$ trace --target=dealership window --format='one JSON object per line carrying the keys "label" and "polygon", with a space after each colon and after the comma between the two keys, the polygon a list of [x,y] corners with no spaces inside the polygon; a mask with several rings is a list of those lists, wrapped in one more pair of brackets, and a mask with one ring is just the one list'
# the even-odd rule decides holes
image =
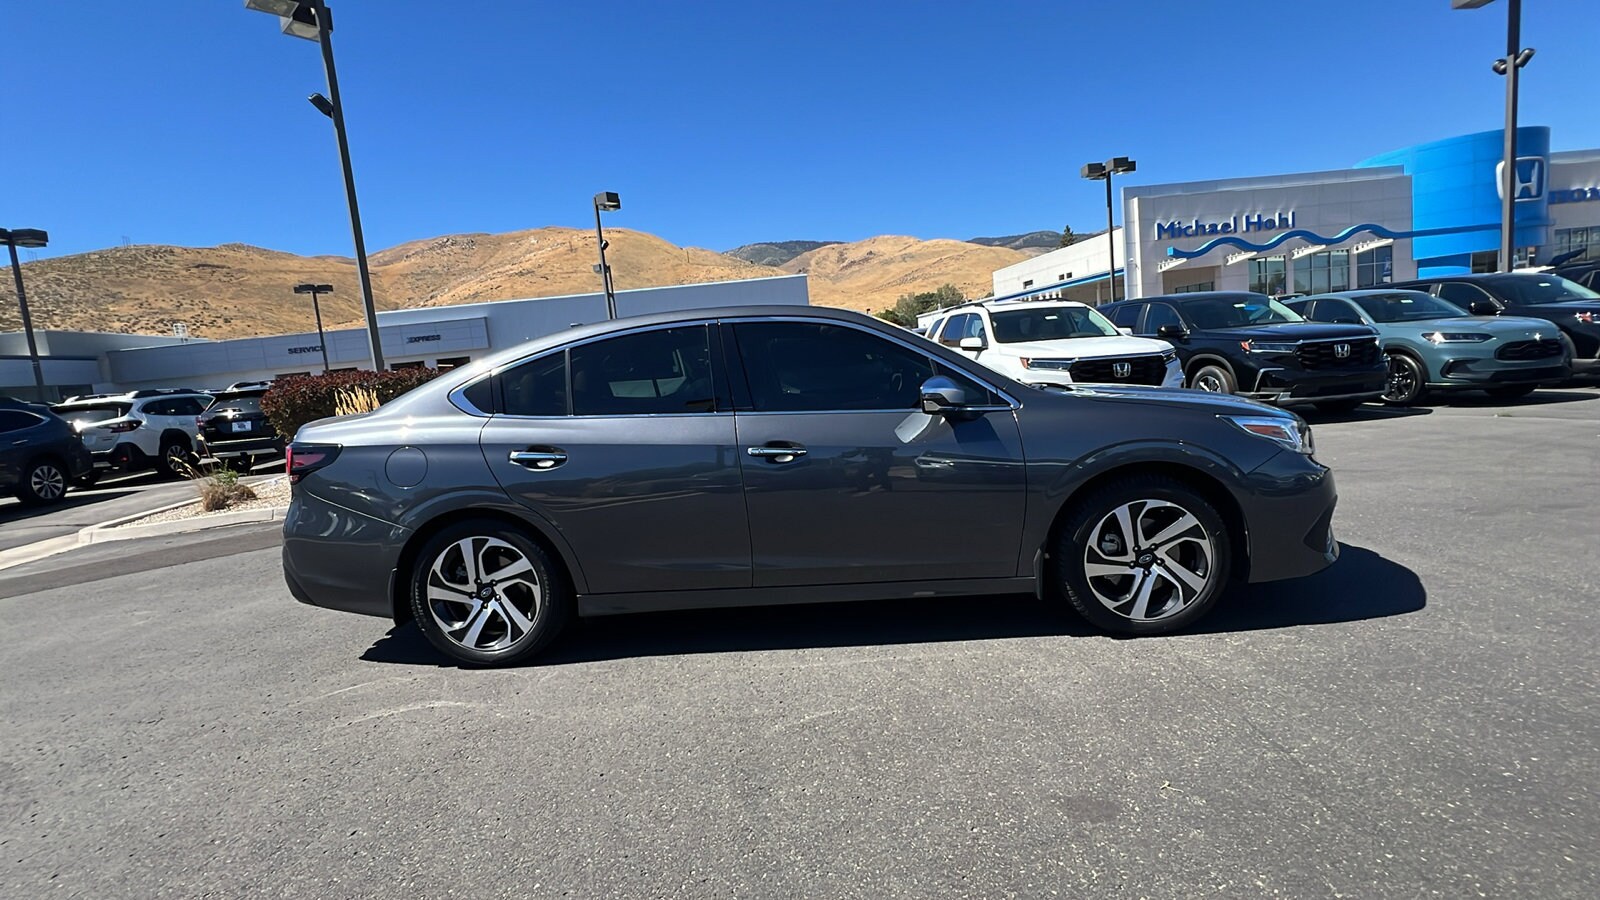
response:
{"label": "dealership window", "polygon": [[1499,253],[1495,250],[1473,252],[1470,256],[1470,271],[1475,274],[1482,273],[1496,273],[1499,268]]}
{"label": "dealership window", "polygon": [[460,356],[462,357],[442,358],[438,359],[436,366],[441,373],[456,368],[467,365],[471,360],[471,356]]}
{"label": "dealership window", "polygon": [[1184,293],[1210,291],[1215,289],[1213,281],[1202,281],[1175,287],[1171,293]]}
{"label": "dealership window", "polygon": [[1022,288],[1026,289],[1032,287],[1035,282],[1031,279],[1022,281]]}
{"label": "dealership window", "polygon": [[1312,254],[1295,261],[1295,289],[1298,294],[1317,294],[1349,289],[1349,252],[1345,250],[1333,250]]}
{"label": "dealership window", "polygon": [[1600,260],[1600,226],[1585,228],[1555,229],[1553,233],[1554,241],[1551,256],[1557,256],[1576,251],[1581,251],[1569,261]]}
{"label": "dealership window", "polygon": [[397,370],[421,368],[425,367],[424,361],[411,361],[409,362],[398,362],[390,365],[390,369]]}
{"label": "dealership window", "polygon": [[1284,293],[1286,288],[1286,265],[1284,256],[1250,259],[1250,291],[1271,296]]}
{"label": "dealership window", "polygon": [[1386,245],[1357,254],[1356,260],[1357,287],[1363,289],[1393,282],[1393,245]]}

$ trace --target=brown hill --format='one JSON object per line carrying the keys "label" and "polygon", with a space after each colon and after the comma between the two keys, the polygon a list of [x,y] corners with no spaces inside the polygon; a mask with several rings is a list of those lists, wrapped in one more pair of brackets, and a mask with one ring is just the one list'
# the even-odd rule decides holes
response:
{"label": "brown hill", "polygon": [[[300,331],[311,327],[309,303],[290,289],[300,281],[332,283],[335,293],[323,300],[324,321],[330,326],[353,323],[361,318],[356,268],[352,259],[328,256],[306,257],[239,244],[213,247],[128,246],[23,264],[35,328],[170,333],[173,322],[185,322],[194,336],[219,338]],[[626,229],[607,229],[608,254],[618,289],[763,277],[807,270],[813,303],[875,310],[887,307],[902,292],[933,289],[949,281],[973,296],[987,293],[991,270],[1026,257],[1017,251],[956,241],[887,237],[819,248],[775,269],[704,249],[679,247],[650,234]],[[374,254],[370,259],[377,306],[387,309],[590,292],[598,289],[596,238],[587,230],[551,227],[499,234],[460,234],[407,243]],[[0,332],[20,327],[10,278],[0,281]]]}
{"label": "brown hill", "polygon": [[947,239],[922,240],[903,236],[880,236],[856,242],[826,246],[804,253],[780,267],[785,271],[808,273],[811,301],[816,304],[870,311],[888,309],[901,294],[934,290],[946,283],[953,284],[970,298],[989,294],[994,270],[1028,258],[1030,254],[1016,250]]}

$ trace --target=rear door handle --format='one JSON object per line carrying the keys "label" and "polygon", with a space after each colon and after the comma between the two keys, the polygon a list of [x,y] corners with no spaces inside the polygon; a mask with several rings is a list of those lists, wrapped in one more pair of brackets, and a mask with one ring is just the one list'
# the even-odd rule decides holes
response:
{"label": "rear door handle", "polygon": [[523,451],[511,451],[508,455],[509,461],[527,468],[539,470],[552,469],[566,462],[568,457],[564,451],[553,448],[531,448]]}
{"label": "rear door handle", "polygon": [[775,463],[785,463],[792,462],[806,455],[807,451],[804,447],[796,446],[756,446],[747,448],[747,454],[752,457],[763,459]]}

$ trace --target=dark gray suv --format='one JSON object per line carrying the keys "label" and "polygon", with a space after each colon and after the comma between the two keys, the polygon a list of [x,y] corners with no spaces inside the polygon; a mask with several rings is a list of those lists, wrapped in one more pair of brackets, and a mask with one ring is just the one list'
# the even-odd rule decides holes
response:
{"label": "dark gray suv", "polygon": [[1234,397],[1186,391],[1111,387],[1032,389],[974,365],[958,354],[858,313],[810,307],[755,307],[660,314],[575,328],[458,369],[369,413],[306,425],[288,449],[293,498],[285,523],[284,568],[291,592],[304,603],[417,623],[437,649],[468,664],[509,664],[529,659],[550,643],[570,616],[703,607],[1032,591],[1059,596],[1103,630],[1150,635],[1181,628],[1209,611],[1231,580],[1258,582],[1307,575],[1335,560],[1333,477],[1312,455],[1310,430],[1295,414]]}

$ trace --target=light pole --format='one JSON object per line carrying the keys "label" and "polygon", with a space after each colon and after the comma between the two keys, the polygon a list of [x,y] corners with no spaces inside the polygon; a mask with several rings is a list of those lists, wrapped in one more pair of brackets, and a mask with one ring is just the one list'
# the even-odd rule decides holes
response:
{"label": "light pole", "polygon": [[1083,165],[1080,172],[1081,177],[1092,180],[1101,180],[1105,181],[1106,197],[1108,252],[1109,265],[1108,273],[1111,289],[1111,299],[1114,303],[1118,299],[1115,274],[1116,265],[1113,216],[1114,206],[1112,180],[1112,175],[1130,173],[1136,170],[1136,162],[1126,157],[1115,157],[1103,163],[1088,163]]}
{"label": "light pole", "polygon": [[366,323],[374,371],[385,369],[368,264],[353,177],[344,118],[331,41],[331,13],[323,0],[245,0],[246,8],[279,16],[284,34],[319,42],[330,96],[325,98],[318,92],[307,98],[317,109],[332,120],[335,130],[352,228]]}
{"label": "light pole", "polygon": [[603,289],[606,297],[608,319],[617,319],[617,314],[611,270],[606,261],[606,251],[609,243],[604,239],[601,217],[602,211],[615,211],[620,209],[620,196],[614,192],[599,192],[594,197],[595,219],[599,252],[599,263],[594,270],[602,276]]}
{"label": "light pole", "polygon": [[302,283],[294,287],[294,294],[311,294],[319,339],[319,346],[324,363],[325,374],[330,371],[329,360],[322,321],[320,316],[319,295],[325,293],[332,293],[333,289],[330,284],[322,284]]}
{"label": "light pole", "polygon": [[[1511,272],[1514,266],[1517,136],[1519,72],[1534,56],[1534,49],[1520,47],[1521,0],[1507,0],[1507,30],[1506,55],[1492,62],[1492,70],[1506,78],[1505,126],[1503,158],[1498,179],[1501,198],[1501,235],[1499,257],[1500,271]],[[1471,9],[1483,7],[1494,0],[1451,0],[1454,9]]]}
{"label": "light pole", "polygon": [[30,314],[26,300],[19,258],[17,251],[18,247],[36,248],[45,247],[48,241],[48,233],[38,229],[0,229],[0,241],[8,246],[19,306],[20,316],[34,376],[38,402],[46,402],[45,385]]}

